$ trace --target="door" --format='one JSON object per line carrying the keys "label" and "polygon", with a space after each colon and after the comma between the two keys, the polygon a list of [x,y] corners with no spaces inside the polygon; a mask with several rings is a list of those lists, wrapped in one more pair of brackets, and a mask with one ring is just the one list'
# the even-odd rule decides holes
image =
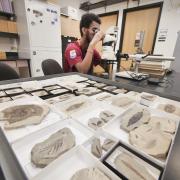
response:
{"label": "door", "polygon": [[[136,10],[131,9],[126,11],[125,9],[124,13],[124,17],[123,18],[125,19],[124,30],[122,41],[122,45],[119,51],[123,53],[134,54],[139,52],[147,54],[149,52],[153,52],[154,45],[156,36],[156,32],[158,27],[159,17],[160,19],[161,6],[158,5],[158,7],[147,7]],[[128,61],[122,60],[120,65],[127,69],[130,69],[132,61],[130,60]],[[139,35],[144,35],[142,36]]]}

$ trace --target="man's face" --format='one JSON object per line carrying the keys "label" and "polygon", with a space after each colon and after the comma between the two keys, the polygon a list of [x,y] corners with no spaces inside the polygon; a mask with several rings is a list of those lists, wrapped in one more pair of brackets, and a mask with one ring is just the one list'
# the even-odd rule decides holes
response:
{"label": "man's face", "polygon": [[100,30],[100,24],[96,23],[98,22],[93,21],[90,25],[88,29],[87,27],[87,30],[85,36],[88,43],[90,43],[90,42],[93,38],[96,33]]}

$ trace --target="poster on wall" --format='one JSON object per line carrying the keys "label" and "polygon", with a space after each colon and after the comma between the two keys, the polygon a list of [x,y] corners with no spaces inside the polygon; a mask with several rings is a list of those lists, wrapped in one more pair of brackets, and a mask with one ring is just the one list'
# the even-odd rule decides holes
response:
{"label": "poster on wall", "polygon": [[169,29],[160,29],[158,38],[158,42],[165,42],[167,38],[168,30]]}

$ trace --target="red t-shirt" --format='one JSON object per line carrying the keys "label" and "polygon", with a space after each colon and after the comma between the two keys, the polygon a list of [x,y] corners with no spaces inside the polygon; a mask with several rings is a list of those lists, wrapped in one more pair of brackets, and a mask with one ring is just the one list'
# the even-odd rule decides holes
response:
{"label": "red t-shirt", "polygon": [[[68,44],[66,49],[65,52],[64,57],[65,55],[65,64],[64,68],[65,72],[77,72],[76,67],[75,69],[75,64],[76,64],[83,61],[84,58],[86,54],[86,52],[83,52],[78,42],[76,41],[77,42],[70,43]],[[88,74],[91,74],[92,72],[93,65],[97,66],[100,62],[101,57],[99,53],[94,49],[93,58],[90,70],[89,69]]]}

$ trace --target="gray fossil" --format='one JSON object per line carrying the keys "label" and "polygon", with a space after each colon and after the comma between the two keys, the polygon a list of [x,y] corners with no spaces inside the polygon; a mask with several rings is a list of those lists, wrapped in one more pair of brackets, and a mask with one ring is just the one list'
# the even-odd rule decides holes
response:
{"label": "gray fossil", "polygon": [[6,121],[4,125],[4,128],[7,129],[11,129],[21,127],[26,125],[37,124],[41,123],[42,119],[46,116],[49,111],[49,107],[45,105],[39,106],[41,105],[32,104],[28,104],[30,105],[18,105],[10,107],[5,109],[0,112],[0,119]]}
{"label": "gray fossil", "polygon": [[100,158],[102,155],[102,149],[101,145],[100,140],[99,138],[94,138],[92,142],[91,149],[92,154],[96,156],[98,158]]}
{"label": "gray fossil", "polygon": [[75,104],[68,106],[70,107],[67,107],[65,111],[68,112],[73,111],[80,108],[81,107],[86,103],[84,102],[80,102]]}
{"label": "gray fossil", "polygon": [[115,115],[111,112],[107,110],[105,111],[100,112],[99,117],[106,123],[113,118],[114,118]]}
{"label": "gray fossil", "polygon": [[44,141],[37,144],[32,148],[31,153],[31,159],[32,163],[38,167],[42,168],[46,166],[61,155],[75,146],[75,137],[69,128],[64,128],[53,134],[47,139]]}
{"label": "gray fossil", "polygon": [[134,108],[136,107],[132,108],[127,112],[127,113],[122,116],[121,126],[120,127],[126,131],[128,131],[128,132],[138,127],[142,124],[149,122],[150,118],[150,112],[146,109],[145,109],[138,107]]}
{"label": "gray fossil", "polygon": [[71,178],[70,180],[111,180],[111,178],[110,178],[103,172],[97,168],[83,168],[85,169],[81,169],[76,172]]}
{"label": "gray fossil", "polygon": [[115,166],[119,172],[123,174],[127,179],[132,180],[155,180],[155,179],[148,171],[144,166],[144,165],[139,162],[130,155],[126,153],[121,153],[115,158],[114,162]]}
{"label": "gray fossil", "polygon": [[102,119],[98,118],[94,117],[96,118],[90,118],[88,122],[88,126],[95,130],[99,129],[98,128],[103,126],[104,125],[104,121]]}
{"label": "gray fossil", "polygon": [[105,139],[103,145],[102,146],[103,150],[107,151],[111,149],[115,143],[116,142],[110,139]]}
{"label": "gray fossil", "polygon": [[154,95],[150,95],[144,94],[140,97],[143,99],[150,101],[154,101],[156,98],[156,96]]}

